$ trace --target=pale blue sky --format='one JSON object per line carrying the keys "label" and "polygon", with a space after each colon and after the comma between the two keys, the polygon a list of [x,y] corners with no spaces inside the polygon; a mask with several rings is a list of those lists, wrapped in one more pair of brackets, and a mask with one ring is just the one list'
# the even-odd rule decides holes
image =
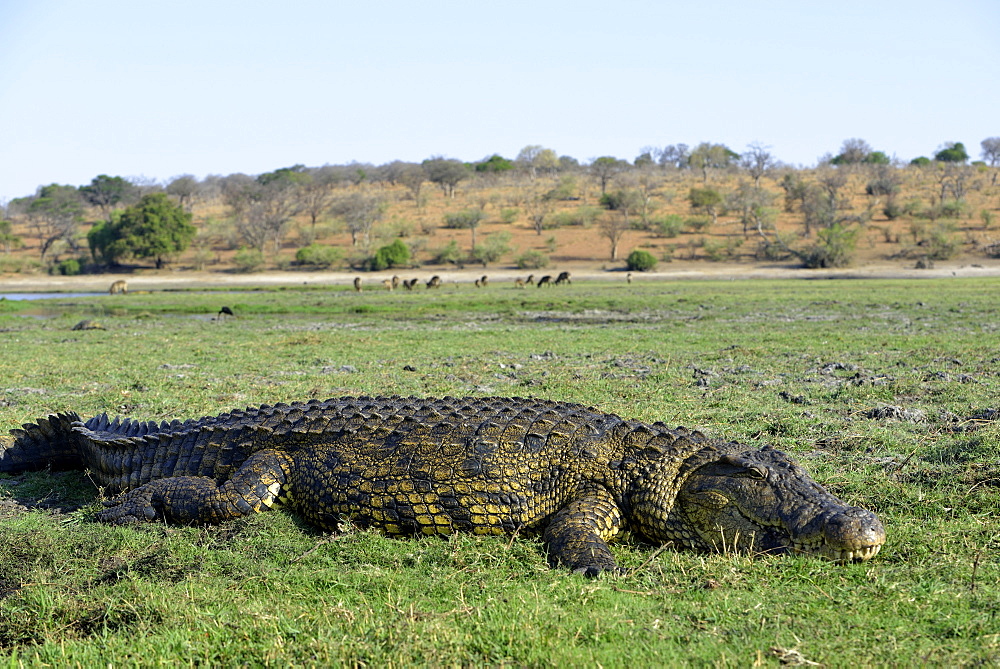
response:
{"label": "pale blue sky", "polygon": [[247,0],[1,0],[0,5],[0,200],[32,194],[37,186],[54,182],[81,186],[100,173],[165,180],[180,174],[259,173],[294,164],[419,161],[436,154],[475,161],[496,152],[512,158],[526,145],[539,144],[584,161],[606,154],[632,160],[644,146],[713,141],[742,152],[751,141],[767,145],[779,160],[808,166],[852,136],[905,160],[932,153],[945,141],[962,141],[976,158],[983,138],[1000,135],[1000,3],[995,0],[757,0],[510,2]]}

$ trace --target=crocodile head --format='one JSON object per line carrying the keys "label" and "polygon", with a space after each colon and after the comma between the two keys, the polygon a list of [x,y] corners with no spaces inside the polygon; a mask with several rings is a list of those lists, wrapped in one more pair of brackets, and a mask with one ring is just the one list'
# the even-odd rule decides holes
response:
{"label": "crocodile head", "polygon": [[634,511],[645,518],[640,524],[641,530],[651,539],[704,550],[781,554],[808,554],[840,562],[859,562],[875,557],[885,540],[885,529],[873,512],[846,504],[826,491],[786,454],[769,447],[761,449],[729,454],[718,454],[690,471],[684,479],[669,511],[654,509],[650,497]]}

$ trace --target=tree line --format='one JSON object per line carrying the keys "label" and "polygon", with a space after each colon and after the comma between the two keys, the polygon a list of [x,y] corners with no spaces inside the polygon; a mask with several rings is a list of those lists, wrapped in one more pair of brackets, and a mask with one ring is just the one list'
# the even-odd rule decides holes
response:
{"label": "tree line", "polygon": [[[312,167],[297,165],[261,174],[196,177],[184,174],[159,185],[101,174],[82,187],[54,184],[39,187],[35,194],[10,201],[0,219],[0,246],[7,254],[21,243],[13,224],[23,224],[38,241],[41,263],[67,255],[75,262],[110,268],[128,260],[150,260],[158,268],[189,247],[198,234],[191,214],[196,203],[221,202],[232,226],[235,243],[256,254],[280,250],[293,220],[305,221],[305,247],[315,247],[318,223],[332,216],[343,222],[355,247],[370,249],[372,228],[384,218],[388,205],[383,187],[397,187],[419,208],[427,201],[427,187],[436,187],[450,201],[464,182],[480,187],[516,181],[525,186],[518,213],[540,235],[556,216],[557,204],[574,200],[580,178],[590,179],[600,191],[599,204],[608,214],[595,219],[615,261],[622,236],[630,229],[657,227],[666,234],[682,223],[667,216],[651,222],[661,175],[688,172],[700,182],[685,195],[691,210],[704,216],[705,226],[716,224],[721,211],[738,218],[744,238],[756,237],[764,254],[793,255],[812,267],[842,264],[865,217],[844,205],[842,191],[849,175],[866,170],[866,191],[888,220],[916,212],[900,198],[903,168],[926,169],[938,188],[930,219],[948,217],[948,207],[960,206],[979,169],[990,173],[990,186],[995,188],[1000,160],[1000,136],[981,141],[980,161],[973,161],[961,142],[945,142],[931,157],[917,157],[905,165],[857,138],[845,140],[837,153],[823,156],[806,180],[803,169],[782,164],[766,146],[754,143],[739,154],[723,144],[704,142],[693,147],[682,144],[643,148],[632,161],[604,155],[584,163],[539,145],[526,146],[512,159],[496,154],[472,163],[435,155],[419,163],[395,161],[381,165],[358,163]],[[475,232],[485,218],[485,203],[445,215],[444,226],[471,230],[470,260],[493,261],[503,249],[503,239],[480,245]],[[778,233],[773,222],[781,210],[801,212],[804,238],[816,234],[819,242],[804,249]],[[711,183],[717,174],[739,175],[738,185],[725,193]],[[375,268],[386,264],[387,251],[375,262],[377,252],[368,256]],[[762,188],[763,177],[772,177],[780,190]],[[302,256],[314,259],[323,249],[313,248]],[[445,261],[463,256],[455,249]],[[391,257],[402,257],[397,244]]]}

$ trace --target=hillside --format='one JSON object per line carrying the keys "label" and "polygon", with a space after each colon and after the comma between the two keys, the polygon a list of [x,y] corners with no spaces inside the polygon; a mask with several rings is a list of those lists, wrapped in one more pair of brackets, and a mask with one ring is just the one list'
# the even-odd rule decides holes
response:
{"label": "hillside", "polygon": [[[228,184],[237,176],[206,178],[182,200],[199,232],[190,247],[172,259],[161,273],[250,273],[275,270],[363,272],[374,251],[398,238],[410,250],[411,260],[400,271],[445,271],[547,273],[567,269],[584,273],[624,269],[626,256],[635,249],[647,250],[658,262],[657,270],[685,269],[712,273],[717,266],[798,268],[814,249],[852,243],[854,248],[818,265],[828,267],[929,269],[939,265],[1000,267],[1000,188],[996,186],[997,168],[932,164],[926,167],[869,165],[778,170],[762,176],[756,189],[747,173],[734,168],[702,172],[688,169],[631,168],[606,179],[605,206],[598,175],[584,170],[530,176],[521,172],[482,174],[471,172],[456,184],[453,192],[426,181],[416,189],[387,177],[329,181],[313,222],[301,193],[295,201],[289,189],[287,215],[257,253],[247,249],[247,230]],[[87,230],[103,216],[100,209],[89,207],[71,234],[54,242],[42,260],[43,226],[14,203],[9,207],[8,245],[0,255],[0,270],[7,279],[64,271],[63,261],[75,257],[86,274],[109,269],[96,266],[87,250]],[[332,264],[297,264],[296,251],[312,243],[335,250]],[[357,230],[351,207],[374,201],[379,208],[367,237]],[[150,262],[131,260],[114,271],[145,275],[155,273]],[[496,257],[483,264],[470,256],[474,233],[478,249],[492,248]],[[447,226],[449,216],[453,226],[480,219],[475,229]],[[612,259],[612,236],[619,236],[617,257]],[[831,229],[846,233],[847,241],[830,236]]]}

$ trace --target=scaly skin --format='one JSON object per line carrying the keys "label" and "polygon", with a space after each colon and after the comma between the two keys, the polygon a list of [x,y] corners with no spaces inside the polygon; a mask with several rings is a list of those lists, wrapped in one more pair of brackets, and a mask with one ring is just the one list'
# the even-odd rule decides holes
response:
{"label": "scaly skin", "polygon": [[466,532],[484,535],[539,533],[547,544],[551,562],[591,576],[618,568],[607,542],[627,529],[652,543],[701,550],[815,554],[838,561],[866,560],[876,555],[886,536],[874,513],[848,506],[828,493],[782,452],[705,438],[698,432],[622,419],[581,405],[522,398],[458,398],[346,397],[327,400],[252,408],[189,421],[155,424],[98,416],[82,422],[74,413],[51,416],[12,432],[14,441],[0,450],[0,473],[42,468],[86,468],[99,485],[119,494],[97,518],[112,524],[164,520],[177,523],[218,523],[283,503],[323,529],[335,531],[346,521],[396,536]]}

